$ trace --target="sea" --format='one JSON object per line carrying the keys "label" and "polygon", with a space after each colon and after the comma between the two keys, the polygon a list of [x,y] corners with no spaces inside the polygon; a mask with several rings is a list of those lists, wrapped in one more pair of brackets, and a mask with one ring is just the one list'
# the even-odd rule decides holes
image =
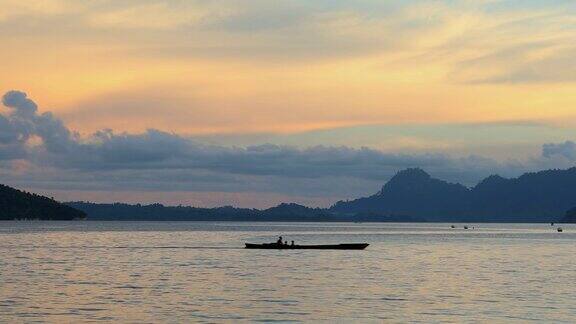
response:
{"label": "sea", "polygon": [[[524,224],[362,223],[249,223],[205,222],[112,222],[78,221],[72,222],[18,221],[0,223],[0,322],[19,323],[48,322],[64,323],[107,322],[129,323],[312,322],[346,323],[467,322],[561,322],[572,323],[576,321],[576,225]],[[273,242],[280,235],[299,244],[370,243],[364,251],[319,250],[246,250],[243,243]]]}

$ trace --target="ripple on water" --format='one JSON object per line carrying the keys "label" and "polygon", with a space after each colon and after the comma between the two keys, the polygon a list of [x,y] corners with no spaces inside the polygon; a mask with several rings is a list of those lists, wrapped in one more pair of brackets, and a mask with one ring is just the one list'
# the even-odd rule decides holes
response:
{"label": "ripple on water", "polygon": [[[573,257],[576,253],[576,235],[570,235],[570,226],[565,227],[566,235],[550,235],[542,225],[485,224],[475,233],[446,230],[450,225],[434,224],[290,224],[101,223],[95,222],[69,225],[38,222],[34,224],[9,224],[10,230],[0,230],[0,266],[0,315],[5,322],[47,321],[54,322],[183,322],[188,321],[213,322],[248,321],[405,322],[530,321],[571,322],[576,315],[573,299],[575,293]],[[244,242],[273,241],[278,234],[306,243],[368,242],[372,245],[365,251],[250,251],[241,249]]]}

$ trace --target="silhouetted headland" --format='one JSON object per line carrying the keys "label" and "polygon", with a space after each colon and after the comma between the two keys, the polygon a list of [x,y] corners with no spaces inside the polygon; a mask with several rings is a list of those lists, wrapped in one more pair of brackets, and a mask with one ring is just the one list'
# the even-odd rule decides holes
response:
{"label": "silhouetted headland", "polygon": [[4,185],[0,185],[0,220],[66,220],[81,219],[86,217],[85,213],[47,197],[18,190]]}

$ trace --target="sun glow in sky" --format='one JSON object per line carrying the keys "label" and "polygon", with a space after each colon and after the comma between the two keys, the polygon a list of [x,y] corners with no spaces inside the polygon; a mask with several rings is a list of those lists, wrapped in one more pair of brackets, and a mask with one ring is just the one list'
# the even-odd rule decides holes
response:
{"label": "sun glow in sky", "polygon": [[[30,119],[34,130],[23,134],[21,120],[9,105],[0,109],[7,122],[0,123],[0,178],[3,182],[39,192],[55,194],[57,198],[183,203],[211,206],[225,204],[262,207],[286,200],[324,206],[342,198],[350,198],[374,192],[397,170],[418,165],[440,177],[470,185],[493,172],[509,176],[529,170],[574,165],[576,148],[570,140],[576,140],[576,2],[559,0],[343,1],[338,0],[294,1],[234,0],[220,1],[0,0],[1,95],[11,90],[24,91],[38,106],[38,116],[48,111],[62,127],[48,135],[40,119]],[[93,162],[78,162],[73,157],[81,149],[94,153]],[[125,150],[124,144],[134,151],[134,160],[118,158],[113,149]],[[51,138],[65,139],[60,151],[51,150],[47,143]],[[22,139],[19,143],[9,141],[15,133]]]}

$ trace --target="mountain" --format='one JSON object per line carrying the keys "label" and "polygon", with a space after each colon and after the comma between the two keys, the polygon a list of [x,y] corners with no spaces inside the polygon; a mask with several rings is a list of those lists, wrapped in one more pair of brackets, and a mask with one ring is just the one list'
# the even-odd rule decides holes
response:
{"label": "mountain", "polygon": [[379,192],[372,196],[345,202],[341,200],[329,209],[333,212],[341,214],[374,213],[385,215],[404,215],[408,217],[424,218],[430,221],[440,221],[446,218],[452,219],[459,216],[466,210],[469,193],[468,189],[463,185],[450,183],[433,178],[421,169],[413,168],[404,170],[399,172],[387,182]]}
{"label": "mountain", "polygon": [[558,221],[568,209],[576,206],[576,167],[565,170],[549,170],[524,174],[518,178],[508,179],[493,176],[486,179],[473,188],[471,206],[468,215],[474,220],[518,222],[549,222]]}
{"label": "mountain", "polygon": [[[576,206],[576,168],[564,170],[550,170],[524,174],[517,178],[508,179],[495,175],[489,176],[471,188],[455,183],[451,183],[431,177],[427,172],[417,168],[411,168],[399,172],[386,183],[379,192],[371,196],[348,201],[339,201],[328,209],[310,208],[296,204],[283,204],[264,210],[237,208],[228,206],[219,208],[175,207],[164,206],[160,204],[145,205],[113,204],[97,204],[85,202],[72,202],[67,205],[83,211],[93,220],[127,220],[246,221],[329,221],[418,222],[428,221],[437,222],[558,222],[569,208]],[[565,216],[576,222],[576,210],[572,214]]]}
{"label": "mountain", "polygon": [[338,220],[336,216],[325,209],[315,208],[311,208],[292,203],[288,204],[286,202],[279,205],[262,211],[263,215],[265,215],[267,219],[277,219],[285,221],[333,221]]}
{"label": "mountain", "polygon": [[407,169],[398,173],[375,195],[350,201],[340,201],[330,208],[332,212],[345,214],[367,212],[375,212],[393,214],[400,214],[412,217],[421,217],[431,221],[453,222],[457,221],[474,222],[547,222],[558,221],[568,208],[576,206],[576,196],[573,191],[576,186],[576,167],[565,170],[550,170],[524,174],[518,178],[508,179],[493,175],[483,180],[473,188],[469,189],[459,184],[454,184],[433,178],[421,169]]}
{"label": "mountain", "polygon": [[576,207],[572,208],[567,211],[564,216],[560,221],[562,223],[576,223]]}
{"label": "mountain", "polygon": [[68,205],[83,211],[88,215],[88,219],[93,220],[114,220],[135,221],[139,220],[154,221],[303,221],[338,221],[337,217],[325,209],[315,208],[310,208],[296,204],[281,204],[275,207],[263,210],[240,208],[236,208],[228,206],[215,208],[202,208],[183,206],[165,206],[161,204],[142,205],[138,204],[133,205],[120,203],[108,204],[100,204],[85,202],[69,202]]}
{"label": "mountain", "polygon": [[32,219],[47,220],[69,220],[85,218],[85,213],[55,201],[55,200],[42,196],[21,191],[4,185],[0,185],[0,220]]}

